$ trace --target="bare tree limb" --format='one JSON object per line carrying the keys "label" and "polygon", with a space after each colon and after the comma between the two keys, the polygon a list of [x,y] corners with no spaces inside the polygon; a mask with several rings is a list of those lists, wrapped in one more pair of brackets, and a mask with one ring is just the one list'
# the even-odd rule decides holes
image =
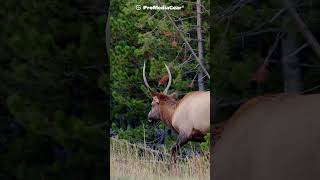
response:
{"label": "bare tree limb", "polygon": [[[271,19],[262,23],[253,29],[245,32],[240,33],[240,35],[241,37],[246,36],[250,36],[257,35],[261,33],[274,32],[280,32],[284,31],[280,28],[266,28],[262,30],[259,30],[263,27],[268,24],[272,23],[274,21],[287,10],[286,8],[282,8],[272,17],[267,19]],[[299,4],[298,3],[296,7],[298,7],[302,5],[302,3]]]}
{"label": "bare tree limb", "polygon": [[296,50],[288,55],[288,57],[294,56],[295,55],[301,51],[303,49],[308,46],[308,43],[305,43],[302,45]]}
{"label": "bare tree limb", "polygon": [[[245,34],[254,34],[258,32],[260,32],[262,31],[260,29],[267,24],[271,23],[276,19],[284,12],[285,12],[285,8],[283,8],[281,9],[269,20],[262,23],[253,29],[246,32],[241,33],[242,35]],[[263,30],[262,30],[263,33],[265,31]],[[272,29],[274,29],[273,27]]]}
{"label": "bare tree limb", "polygon": [[297,25],[300,31],[306,39],[312,48],[316,55],[320,58],[320,46],[317,40],[309,29],[303,21],[299,15],[294,7],[292,2],[289,0],[283,0],[284,4],[284,5],[288,10],[289,14],[290,14]]}
{"label": "bare tree limb", "polygon": [[219,47],[222,47],[224,45],[226,38],[228,32],[230,27],[230,19],[227,20],[229,21],[227,21],[225,30],[221,38],[221,41],[219,43]]}
{"label": "bare tree limb", "polygon": [[320,87],[320,85],[318,85],[314,87],[303,91],[300,93],[304,94],[312,91],[316,89],[319,89]]}
{"label": "bare tree limb", "polygon": [[230,4],[232,5],[224,10],[224,11],[219,13],[214,16],[214,19],[217,19],[217,23],[219,23],[224,20],[224,19],[229,18],[238,12],[239,12],[240,9],[246,5],[249,1],[247,0],[237,0]]}
{"label": "bare tree limb", "polygon": [[279,33],[278,33],[275,41],[268,53],[267,57],[265,59],[263,65],[266,65],[268,63],[271,56],[275,50],[279,42],[279,41],[283,36],[283,34]]}
{"label": "bare tree limb", "polygon": [[298,64],[303,67],[307,67],[315,69],[320,69],[320,65],[313,64],[303,63]]}
{"label": "bare tree limb", "polygon": [[[203,64],[189,43],[181,31],[178,27],[175,22],[170,15],[166,10],[163,10],[163,11],[167,17],[168,17],[172,24],[175,28],[179,34],[180,36],[186,44],[193,55],[198,62],[200,66],[209,79],[210,79],[210,75],[209,74],[205,68]],[[157,1],[159,5],[161,4],[160,0],[157,0]]]}
{"label": "bare tree limb", "polygon": [[255,32],[250,31],[241,33],[238,34],[240,35],[235,38],[238,38],[246,36],[253,36],[258,35],[263,33],[278,32],[284,32],[282,28],[268,28],[258,31],[253,31]]}

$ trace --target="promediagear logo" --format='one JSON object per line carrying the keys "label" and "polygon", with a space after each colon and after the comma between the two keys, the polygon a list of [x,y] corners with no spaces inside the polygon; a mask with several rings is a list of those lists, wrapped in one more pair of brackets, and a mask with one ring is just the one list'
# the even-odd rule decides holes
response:
{"label": "promediagear logo", "polygon": [[141,10],[141,5],[136,5],[136,10]]}
{"label": "promediagear logo", "polygon": [[136,5],[136,10],[172,10],[174,11],[181,10],[185,7],[183,6],[175,6],[169,5],[171,6],[164,5],[158,6],[160,5],[154,5],[150,6],[144,5]]}

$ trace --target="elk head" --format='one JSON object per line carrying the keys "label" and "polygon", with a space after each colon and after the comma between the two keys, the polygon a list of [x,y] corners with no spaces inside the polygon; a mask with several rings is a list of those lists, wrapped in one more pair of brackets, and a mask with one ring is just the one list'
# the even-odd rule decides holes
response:
{"label": "elk head", "polygon": [[148,121],[151,122],[159,120],[166,121],[168,121],[174,109],[177,102],[176,97],[176,93],[173,93],[170,95],[167,94],[171,84],[172,80],[171,72],[170,71],[167,65],[165,63],[165,66],[168,72],[169,80],[167,86],[163,92],[157,92],[151,89],[146,78],[145,71],[145,63],[147,62],[144,62],[143,71],[143,76],[144,82],[146,86],[149,90],[152,97],[151,109],[149,113],[148,114]]}

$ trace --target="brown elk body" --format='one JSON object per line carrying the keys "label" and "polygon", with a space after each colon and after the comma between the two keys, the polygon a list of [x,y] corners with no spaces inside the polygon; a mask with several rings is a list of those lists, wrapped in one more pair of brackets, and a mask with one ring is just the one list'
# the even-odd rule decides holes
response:
{"label": "brown elk body", "polygon": [[[178,149],[189,141],[204,142],[204,136],[209,132],[210,122],[210,92],[208,91],[204,92],[198,91],[191,92],[185,95],[182,99],[178,101],[175,93],[167,96],[167,90],[169,89],[171,82],[171,74],[168,67],[166,66],[169,76],[169,80],[168,85],[164,93],[156,92],[152,91],[151,93],[153,100],[151,104],[152,108],[148,115],[148,119],[150,122],[154,120],[160,120],[164,122],[164,123],[178,134],[178,138],[176,144],[171,148],[171,152],[174,163],[176,160],[176,153]],[[145,64],[144,66],[143,72],[144,74],[144,80],[147,87],[149,87],[145,75]]]}
{"label": "brown elk body", "polygon": [[286,179],[295,180],[313,180],[320,179],[320,94],[312,95],[286,95],[266,96],[253,99],[245,104],[234,114],[225,127],[220,139],[214,147],[213,154],[213,179],[218,180],[282,180]]}

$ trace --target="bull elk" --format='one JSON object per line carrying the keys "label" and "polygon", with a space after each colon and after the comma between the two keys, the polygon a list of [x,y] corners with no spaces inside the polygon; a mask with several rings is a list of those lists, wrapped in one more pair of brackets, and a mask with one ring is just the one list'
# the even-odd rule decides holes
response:
{"label": "bull elk", "polygon": [[227,123],[222,134],[220,139],[213,149],[213,170],[212,174],[214,180],[314,180],[320,180],[320,94],[311,94],[309,95],[280,95],[264,96],[252,99],[240,107]]}
{"label": "bull elk", "polygon": [[176,162],[176,153],[178,149],[189,141],[204,142],[204,135],[209,132],[210,120],[210,91],[205,92],[201,91],[197,91],[191,92],[185,95],[181,100],[177,100],[177,96],[176,93],[168,94],[168,91],[172,82],[172,78],[171,73],[167,65],[165,64],[169,77],[169,81],[166,88],[163,92],[158,92],[151,90],[151,89],[146,78],[145,71],[146,66],[144,61],[143,72],[143,76],[144,82],[147,88],[151,91],[151,95],[153,100],[151,104],[152,107],[150,112],[148,114],[148,120],[149,122],[161,120],[163,122],[171,129],[178,134],[178,137],[175,145],[171,149],[171,155],[173,162]]}

